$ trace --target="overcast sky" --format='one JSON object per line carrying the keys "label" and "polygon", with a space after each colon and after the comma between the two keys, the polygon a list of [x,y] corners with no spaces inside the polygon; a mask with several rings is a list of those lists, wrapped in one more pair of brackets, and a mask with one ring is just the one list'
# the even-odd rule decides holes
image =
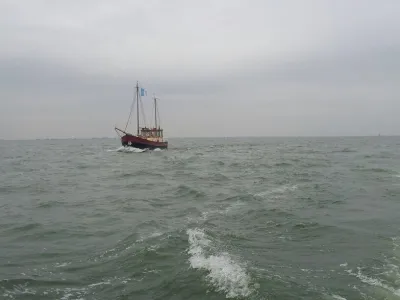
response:
{"label": "overcast sky", "polygon": [[[103,0],[1,0],[0,6],[0,138],[11,139],[54,137],[115,137],[114,125],[124,126],[129,114],[135,84],[137,80],[147,89],[150,96],[154,93],[160,98],[160,111],[161,123],[168,137],[189,136],[252,136],[355,135],[400,134],[400,0],[371,1],[367,0],[212,0],[191,1],[177,0],[140,1],[124,0],[109,1]],[[143,98],[148,120],[151,116],[151,96]]]}

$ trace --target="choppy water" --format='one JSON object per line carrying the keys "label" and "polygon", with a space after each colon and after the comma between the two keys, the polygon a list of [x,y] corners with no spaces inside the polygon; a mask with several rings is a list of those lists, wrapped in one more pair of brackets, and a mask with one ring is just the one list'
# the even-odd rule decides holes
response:
{"label": "choppy water", "polygon": [[371,138],[182,139],[170,140],[170,150],[139,153],[133,149],[121,151],[118,140],[0,141],[0,299],[7,299],[256,299],[400,299],[400,138],[377,137]]}

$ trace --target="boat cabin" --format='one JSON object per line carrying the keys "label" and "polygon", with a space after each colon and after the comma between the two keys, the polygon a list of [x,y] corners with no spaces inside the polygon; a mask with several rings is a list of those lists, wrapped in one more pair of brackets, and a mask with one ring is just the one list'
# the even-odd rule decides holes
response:
{"label": "boat cabin", "polygon": [[144,127],[142,128],[141,129],[141,137],[145,138],[149,140],[156,141],[162,141],[163,139],[163,129],[159,128],[150,128]]}

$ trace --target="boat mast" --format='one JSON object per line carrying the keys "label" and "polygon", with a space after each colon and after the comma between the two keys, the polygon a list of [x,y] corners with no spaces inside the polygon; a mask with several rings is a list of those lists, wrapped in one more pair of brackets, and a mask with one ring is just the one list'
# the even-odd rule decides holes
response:
{"label": "boat mast", "polygon": [[139,90],[138,81],[136,86],[137,100],[137,135],[139,135]]}
{"label": "boat mast", "polygon": [[154,95],[154,106],[155,120],[155,127],[157,130],[157,107],[156,98]]}

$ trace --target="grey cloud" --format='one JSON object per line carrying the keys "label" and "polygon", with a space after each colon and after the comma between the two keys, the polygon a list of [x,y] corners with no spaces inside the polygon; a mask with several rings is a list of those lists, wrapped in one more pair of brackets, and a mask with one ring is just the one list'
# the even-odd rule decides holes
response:
{"label": "grey cloud", "polygon": [[150,93],[155,92],[161,99],[161,117],[169,136],[246,135],[335,135],[388,133],[397,135],[400,124],[394,112],[399,110],[400,44],[395,37],[400,24],[396,14],[400,6],[399,2],[389,0],[382,3],[371,1],[248,1],[189,2],[179,1],[148,1],[141,3],[126,1],[85,1],[79,2],[55,1],[4,1],[0,6],[0,33],[2,40],[0,51],[0,138],[25,138],[57,135],[68,136],[113,136],[113,123],[126,121],[136,79],[140,81]]}

